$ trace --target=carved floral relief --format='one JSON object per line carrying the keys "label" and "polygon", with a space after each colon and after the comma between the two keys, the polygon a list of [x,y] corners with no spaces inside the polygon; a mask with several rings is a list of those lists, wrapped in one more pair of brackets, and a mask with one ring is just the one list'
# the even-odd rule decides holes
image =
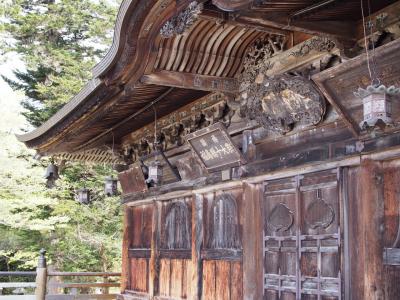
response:
{"label": "carved floral relief", "polygon": [[194,24],[197,19],[203,8],[203,4],[196,1],[192,1],[185,10],[176,15],[166,22],[160,30],[160,35],[165,38],[169,38],[174,36],[183,34],[187,30]]}
{"label": "carved floral relief", "polygon": [[315,125],[322,121],[325,111],[325,100],[312,81],[299,75],[285,74],[267,77],[265,74],[271,67],[270,58],[278,53],[282,52],[285,42],[283,38],[273,40],[270,38],[265,41],[257,44],[251,49],[244,62],[244,72],[239,76],[240,88],[239,101],[241,105],[241,114],[249,120],[255,120],[266,129],[283,134],[290,132],[297,123],[304,126]]}

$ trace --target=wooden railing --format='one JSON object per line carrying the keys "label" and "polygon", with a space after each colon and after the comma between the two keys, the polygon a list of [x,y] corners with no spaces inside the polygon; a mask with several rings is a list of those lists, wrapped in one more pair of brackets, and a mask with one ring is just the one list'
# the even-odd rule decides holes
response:
{"label": "wooden railing", "polygon": [[[11,277],[30,277],[35,278],[35,282],[0,282],[0,300],[84,300],[88,299],[111,300],[116,298],[116,294],[111,292],[109,288],[118,288],[120,285],[116,278],[120,277],[121,273],[109,272],[58,272],[47,270],[45,251],[41,249],[37,270],[30,272],[0,272],[0,279],[6,276]],[[35,288],[35,294],[21,295],[2,295],[2,289],[16,289],[19,288]],[[86,281],[87,277],[94,278],[101,278],[101,281],[95,280]]]}

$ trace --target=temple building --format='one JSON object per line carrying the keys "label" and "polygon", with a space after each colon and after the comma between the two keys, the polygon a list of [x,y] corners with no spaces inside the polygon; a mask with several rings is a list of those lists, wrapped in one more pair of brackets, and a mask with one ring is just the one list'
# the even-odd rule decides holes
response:
{"label": "temple building", "polygon": [[42,155],[53,157],[55,161],[72,160],[113,163],[118,171],[125,217],[122,251],[122,281],[120,299],[172,299],[363,300],[400,300],[400,1],[382,0],[216,0],[200,1],[178,0],[123,0],[118,14],[113,43],[107,55],[93,70],[93,77],[77,95],[42,126],[17,138]]}

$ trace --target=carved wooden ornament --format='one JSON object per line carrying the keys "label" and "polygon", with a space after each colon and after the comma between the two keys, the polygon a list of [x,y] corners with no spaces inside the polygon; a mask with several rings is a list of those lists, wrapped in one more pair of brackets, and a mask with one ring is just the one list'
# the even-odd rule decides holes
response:
{"label": "carved wooden ornament", "polygon": [[293,213],[285,204],[281,203],[278,203],[272,210],[268,218],[268,224],[273,230],[274,231],[278,232],[279,231],[285,231],[289,230],[292,226],[293,225],[294,217]]}
{"label": "carved wooden ornament", "polygon": [[186,9],[170,19],[170,20],[166,22],[160,30],[160,35],[165,38],[169,38],[175,35],[181,35],[194,24],[197,19],[203,8],[203,4],[196,1],[192,1]]}
{"label": "carved wooden ornament", "polygon": [[313,200],[311,204],[307,207],[305,219],[312,229],[323,228],[327,228],[333,222],[335,215],[334,210],[331,205],[329,205],[320,195],[321,191],[317,191],[317,198]]}
{"label": "carved wooden ornament", "polygon": [[304,126],[315,125],[322,121],[325,111],[325,100],[311,81],[303,77],[286,74],[267,78],[261,72],[257,77],[255,81],[247,84],[247,89],[241,92],[242,113],[250,120],[254,119],[265,128],[283,134],[290,132],[296,124]]}

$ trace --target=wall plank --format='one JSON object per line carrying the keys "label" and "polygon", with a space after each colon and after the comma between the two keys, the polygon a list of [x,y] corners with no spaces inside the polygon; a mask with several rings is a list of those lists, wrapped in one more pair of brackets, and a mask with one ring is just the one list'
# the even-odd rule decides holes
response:
{"label": "wall plank", "polygon": [[170,281],[171,287],[170,296],[177,298],[180,298],[182,294],[183,272],[183,264],[182,260],[178,259],[171,259],[171,270]]}
{"label": "wall plank", "polygon": [[159,285],[160,283],[159,291],[160,295],[165,296],[169,296],[170,294],[170,276],[171,264],[170,259],[161,259],[160,262],[160,266]]}
{"label": "wall plank", "polygon": [[231,288],[230,276],[231,272],[230,267],[230,262],[226,261],[216,261],[216,271],[215,275],[216,279],[216,299],[221,300],[230,299],[230,286]]}
{"label": "wall plank", "polygon": [[[231,298],[232,300],[239,299],[244,299],[243,296],[243,272],[242,263],[240,262],[232,262],[231,265]],[[252,298],[255,299],[262,299],[262,295],[260,298]]]}
{"label": "wall plank", "polygon": [[203,276],[202,280],[203,284],[202,283],[203,289],[203,295],[202,299],[216,299],[216,289],[215,270],[216,268],[215,261],[209,260],[211,261],[204,261],[203,264]]}

